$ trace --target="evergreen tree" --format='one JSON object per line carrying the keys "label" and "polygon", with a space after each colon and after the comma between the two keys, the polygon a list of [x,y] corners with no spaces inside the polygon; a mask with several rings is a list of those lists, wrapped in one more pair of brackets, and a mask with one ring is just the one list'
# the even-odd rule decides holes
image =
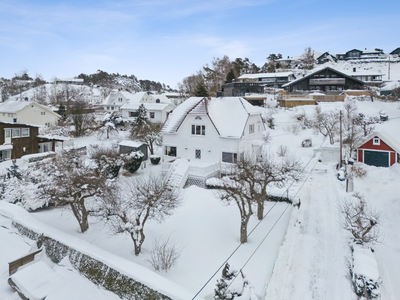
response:
{"label": "evergreen tree", "polygon": [[205,83],[198,83],[196,87],[195,93],[194,96],[199,97],[208,97],[209,95],[207,90],[204,84]]}
{"label": "evergreen tree", "polygon": [[138,109],[137,111],[137,115],[135,121],[135,126],[140,126],[144,125],[147,121],[147,111],[144,105],[145,104],[141,104]]}
{"label": "evergreen tree", "polygon": [[66,114],[66,109],[64,105],[62,104],[60,104],[59,107],[58,114],[61,116],[60,121],[65,122],[66,120],[67,115]]}
{"label": "evergreen tree", "polygon": [[235,79],[235,74],[232,68],[231,68],[226,77],[226,79],[225,83],[229,83],[233,82],[236,78]]}
{"label": "evergreen tree", "polygon": [[16,179],[22,180],[22,175],[20,171],[19,170],[18,164],[17,166],[15,159],[14,161],[13,159],[12,163],[13,163],[11,167],[9,168],[7,168],[7,170],[10,174],[13,177],[18,178]]}

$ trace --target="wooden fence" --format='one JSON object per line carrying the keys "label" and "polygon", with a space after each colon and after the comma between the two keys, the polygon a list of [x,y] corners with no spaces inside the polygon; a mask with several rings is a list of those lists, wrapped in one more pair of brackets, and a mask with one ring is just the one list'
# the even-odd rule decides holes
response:
{"label": "wooden fence", "polygon": [[41,252],[42,250],[43,249],[38,249],[40,250],[31,253],[11,262],[9,262],[9,276],[10,276],[15,273],[18,269],[20,267],[34,260],[35,255]]}

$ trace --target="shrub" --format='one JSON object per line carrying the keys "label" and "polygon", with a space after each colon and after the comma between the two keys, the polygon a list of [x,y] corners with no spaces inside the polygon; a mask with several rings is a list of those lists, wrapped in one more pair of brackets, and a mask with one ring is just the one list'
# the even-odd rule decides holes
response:
{"label": "shrub", "polygon": [[180,256],[181,252],[179,248],[178,250],[175,245],[171,242],[169,238],[165,240],[159,239],[154,241],[153,246],[149,253],[147,260],[152,266],[156,271],[163,271],[168,272],[174,264],[175,265]]}
{"label": "shrub", "polygon": [[367,171],[360,166],[352,165],[350,171],[350,173],[354,175],[355,177],[360,178],[364,178],[366,176],[367,172]]}
{"label": "shrub", "polygon": [[277,152],[278,156],[283,157],[287,154],[287,146],[282,145],[281,144],[278,148]]}

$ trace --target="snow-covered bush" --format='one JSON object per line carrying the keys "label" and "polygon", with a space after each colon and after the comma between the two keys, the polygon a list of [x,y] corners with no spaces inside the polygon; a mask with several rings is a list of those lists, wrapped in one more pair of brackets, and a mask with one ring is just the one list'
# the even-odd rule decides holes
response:
{"label": "snow-covered bush", "polygon": [[163,271],[168,272],[171,268],[171,267],[175,265],[180,256],[181,252],[169,238],[163,240],[162,239],[154,240],[153,245],[149,253],[147,260],[156,271]]}
{"label": "snow-covered bush", "polygon": [[379,212],[370,207],[362,195],[355,193],[351,196],[343,200],[339,207],[342,217],[342,227],[351,233],[355,243],[363,245],[368,244],[372,244],[380,242],[382,237],[379,227],[381,221]]}
{"label": "snow-covered bush", "polygon": [[367,172],[365,169],[358,165],[352,165],[350,169],[350,174],[354,175],[354,177],[360,178],[364,178],[366,176]]}
{"label": "snow-covered bush", "polygon": [[159,155],[151,155],[150,158],[151,163],[154,165],[156,165],[160,162],[161,158]]}
{"label": "snow-covered bush", "polygon": [[138,170],[140,166],[143,159],[144,154],[139,150],[140,151],[134,151],[129,154],[123,155],[122,154],[122,158],[124,162],[124,168],[133,174],[134,173]]}
{"label": "snow-covered bush", "polygon": [[229,263],[226,263],[222,271],[221,279],[217,281],[216,287],[214,290],[214,300],[231,300],[235,299],[252,300],[257,300],[258,298],[255,294],[252,288],[242,271],[231,271]]}
{"label": "snow-covered bush", "polygon": [[98,171],[103,174],[108,178],[114,178],[118,176],[120,169],[124,164],[124,161],[121,156],[116,149],[104,147],[92,146],[89,151],[91,159],[93,159],[98,167]]}
{"label": "snow-covered bush", "polygon": [[380,292],[379,287],[382,280],[379,275],[378,267],[377,262],[370,248],[364,248],[359,245],[354,245],[351,247],[353,260],[352,269],[352,279],[355,291],[356,294],[360,297],[364,297],[367,299],[380,299]]}

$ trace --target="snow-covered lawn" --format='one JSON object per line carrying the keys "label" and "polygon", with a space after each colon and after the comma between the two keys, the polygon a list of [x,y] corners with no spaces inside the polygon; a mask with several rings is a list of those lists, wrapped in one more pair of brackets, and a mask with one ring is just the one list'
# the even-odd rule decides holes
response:
{"label": "snow-covered lawn", "polygon": [[[273,115],[276,128],[270,131],[271,140],[268,146],[269,151],[277,151],[280,146],[286,146],[289,152],[294,153],[306,165],[303,180],[290,187],[289,196],[302,199],[300,209],[281,203],[268,203],[266,210],[272,208],[267,217],[251,235],[247,244],[241,246],[229,260],[231,267],[236,270],[241,268],[260,299],[356,299],[350,282],[349,264],[351,257],[349,245],[350,237],[340,226],[337,204],[346,195],[344,183],[336,179],[335,163],[321,164],[313,154],[313,150],[324,144],[322,136],[315,136],[311,129],[301,129],[293,116],[303,112],[310,116],[314,113],[315,106],[305,106],[289,110],[277,109]],[[31,213],[34,218],[64,232],[72,237],[78,238],[129,261],[151,269],[150,263],[145,260],[155,238],[170,238],[182,252],[177,264],[168,272],[160,275],[189,290],[194,296],[239,245],[239,213],[236,206],[223,206],[212,191],[193,186],[184,190],[185,200],[182,206],[162,224],[150,222],[145,227],[146,239],[141,256],[136,257],[133,253],[133,242],[126,236],[116,236],[109,233],[107,226],[94,218],[90,218],[90,229],[82,235],[76,221],[68,209],[45,209]],[[370,204],[382,212],[383,225],[381,229],[384,235],[383,243],[375,246],[375,255],[383,282],[381,289],[383,299],[396,299],[396,282],[400,282],[400,217],[400,202],[398,191],[400,179],[400,164],[387,168],[379,168],[362,165],[367,171],[367,177],[354,180],[354,191],[362,193]],[[0,248],[1,269],[0,299],[12,293],[5,283],[6,262],[27,252],[31,241],[6,232],[0,227],[2,245],[8,246]],[[380,110],[385,109],[389,115],[389,121],[379,125],[399,141],[400,112],[399,103],[371,102],[357,102],[358,111],[370,116],[378,116]],[[199,295],[206,299],[212,299],[216,281],[220,276],[220,270]],[[151,173],[160,173],[160,166],[154,166],[148,163],[145,169],[139,169],[135,176],[145,176]],[[322,110],[343,109],[343,103],[320,103]],[[74,145],[83,146],[98,141],[94,136],[76,140]],[[301,148],[301,141],[311,136],[314,145],[310,148]],[[249,231],[259,223],[254,216],[249,225]],[[1,164],[0,168],[9,167],[9,162]]]}

